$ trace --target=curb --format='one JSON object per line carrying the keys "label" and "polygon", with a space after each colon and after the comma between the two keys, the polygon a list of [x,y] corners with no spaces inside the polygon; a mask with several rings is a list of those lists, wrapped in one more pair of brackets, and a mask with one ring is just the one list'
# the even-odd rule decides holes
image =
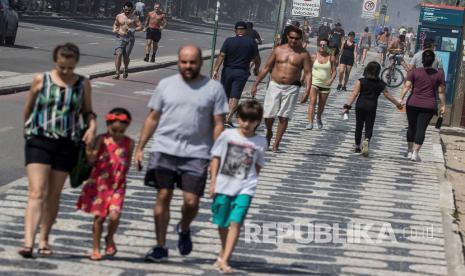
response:
{"label": "curb", "polygon": [[[130,67],[128,70],[129,73],[143,72],[167,67],[172,66],[177,64],[177,59],[173,57],[168,57],[168,60],[162,62],[157,64],[153,64],[147,65]],[[26,91],[30,88],[30,83],[33,78],[28,78],[27,81],[18,84],[7,86],[0,87],[0,96],[3,95],[13,94]],[[86,74],[82,74],[91,79],[109,76],[115,74],[114,64],[113,66],[108,66],[108,68],[96,70]],[[273,48],[273,44],[269,43],[264,45],[259,46],[259,51],[269,50]],[[207,55],[203,55],[202,60],[211,60],[211,54]],[[216,50],[214,57],[217,57],[219,53],[219,50]],[[209,52],[212,50],[203,50]],[[99,64],[95,64],[91,66],[95,66]],[[76,72],[79,73],[79,68]]]}
{"label": "curb", "polygon": [[444,240],[445,244],[444,245],[447,263],[448,275],[462,275],[465,270],[464,253],[462,250],[462,243],[458,228],[454,218],[452,215],[456,209],[454,199],[452,188],[452,184],[446,179],[446,172],[445,161],[442,142],[438,131],[434,131],[432,139],[433,141],[433,148],[434,162],[437,168],[437,174],[440,186],[440,195],[439,206],[441,210]]}

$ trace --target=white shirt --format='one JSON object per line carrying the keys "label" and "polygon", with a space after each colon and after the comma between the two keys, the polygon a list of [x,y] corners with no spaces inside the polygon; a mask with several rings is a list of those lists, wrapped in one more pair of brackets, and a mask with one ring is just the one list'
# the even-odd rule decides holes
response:
{"label": "white shirt", "polygon": [[224,131],[216,141],[212,149],[212,157],[219,157],[221,161],[216,181],[215,193],[223,194],[233,196],[240,194],[246,194],[252,196],[255,194],[258,176],[256,170],[256,165],[263,167],[265,163],[265,152],[267,145],[266,139],[258,135],[251,137],[247,137],[243,136],[239,133],[239,129],[230,129]]}

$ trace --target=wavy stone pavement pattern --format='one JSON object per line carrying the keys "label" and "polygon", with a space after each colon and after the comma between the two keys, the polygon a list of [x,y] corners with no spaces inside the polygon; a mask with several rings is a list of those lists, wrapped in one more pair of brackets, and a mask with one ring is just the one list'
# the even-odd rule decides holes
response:
{"label": "wavy stone pavement pattern", "polygon": [[[299,105],[296,114],[282,143],[282,154],[267,153],[267,164],[261,175],[257,194],[246,219],[249,225],[276,223],[301,224],[302,240],[309,236],[307,223],[339,223],[341,239],[346,240],[354,235],[345,230],[349,223],[375,223],[368,235],[376,239],[383,223],[390,223],[397,242],[385,240],[379,243],[349,243],[338,241],[331,243],[298,243],[293,237],[284,239],[281,244],[246,242],[242,234],[231,264],[244,274],[347,275],[447,275],[439,199],[439,191],[432,154],[431,134],[427,136],[422,155],[424,162],[420,164],[403,159],[405,128],[405,115],[396,111],[392,104],[381,97],[370,157],[364,158],[352,153],[354,124],[353,113],[349,121],[342,121],[339,110],[349,94],[332,91],[325,114],[323,130],[305,131],[306,106]],[[155,191],[142,185],[143,174],[131,171],[129,177],[127,195],[120,227],[116,239],[119,251],[116,257],[96,263],[88,260],[87,255],[91,246],[92,217],[84,213],[75,211],[74,206],[80,190],[67,188],[63,193],[59,217],[52,233],[51,243],[55,252],[53,257],[22,261],[15,252],[21,244],[23,229],[23,217],[27,191],[27,181],[15,186],[0,195],[0,275],[47,275],[56,274],[79,275],[213,275],[217,273],[212,264],[219,249],[219,242],[216,229],[210,221],[210,199],[204,197],[198,217],[192,227],[194,250],[190,256],[181,258],[176,249],[177,236],[173,229],[180,217],[181,196],[178,190],[173,198],[171,221],[168,231],[169,262],[161,264],[144,263],[143,256],[154,243],[152,208],[154,204]],[[403,229],[432,229],[434,234],[430,237],[421,238]],[[257,238],[264,239],[260,233]]]}

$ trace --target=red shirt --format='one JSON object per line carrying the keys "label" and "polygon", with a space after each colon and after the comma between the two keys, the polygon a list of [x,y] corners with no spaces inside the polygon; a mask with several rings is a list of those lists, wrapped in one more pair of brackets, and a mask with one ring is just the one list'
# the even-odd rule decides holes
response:
{"label": "red shirt", "polygon": [[[411,81],[413,86],[411,94],[407,102],[407,105],[412,106],[423,108],[436,110],[437,108],[436,96],[439,86],[445,86],[445,79],[443,70],[428,69],[422,68],[416,68],[408,73],[407,77],[407,81]],[[431,73],[429,75],[427,71]]]}

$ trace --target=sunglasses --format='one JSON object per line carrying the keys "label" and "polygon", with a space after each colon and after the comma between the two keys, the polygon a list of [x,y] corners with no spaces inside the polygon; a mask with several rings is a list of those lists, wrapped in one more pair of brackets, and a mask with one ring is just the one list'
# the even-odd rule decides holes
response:
{"label": "sunglasses", "polygon": [[326,44],[319,44],[320,47],[326,47],[328,45]]}
{"label": "sunglasses", "polygon": [[300,40],[301,38],[302,37],[298,37],[288,36],[289,39],[296,40]]}

